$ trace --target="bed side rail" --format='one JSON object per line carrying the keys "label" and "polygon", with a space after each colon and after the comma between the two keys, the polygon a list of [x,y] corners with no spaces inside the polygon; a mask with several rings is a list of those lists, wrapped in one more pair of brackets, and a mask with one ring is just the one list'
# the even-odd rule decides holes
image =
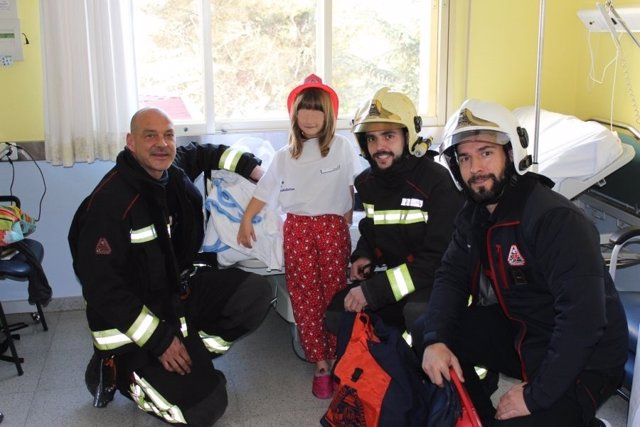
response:
{"label": "bed side rail", "polygon": [[640,133],[637,129],[632,126],[622,122],[610,121],[605,119],[599,118],[590,118],[589,121],[595,121],[604,125],[626,130],[628,132],[640,143]]}

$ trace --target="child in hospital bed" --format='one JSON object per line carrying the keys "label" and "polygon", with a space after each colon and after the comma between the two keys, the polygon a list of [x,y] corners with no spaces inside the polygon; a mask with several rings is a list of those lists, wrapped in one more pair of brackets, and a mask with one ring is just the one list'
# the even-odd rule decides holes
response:
{"label": "child in hospital bed", "polygon": [[351,248],[349,226],[352,217],[354,176],[359,172],[359,158],[347,138],[335,134],[338,109],[338,97],[332,88],[322,83],[320,78],[312,74],[290,93],[287,102],[291,123],[288,145],[277,152],[264,176],[260,180],[242,218],[237,238],[239,244],[249,248],[256,239],[251,220],[269,202],[276,202],[287,215],[284,225],[284,247],[285,277],[302,346],[307,360],[316,364],[311,392],[318,398],[327,399],[333,395],[333,382],[330,375],[336,352],[336,336],[326,331],[324,319],[326,309],[335,294],[346,287],[348,260]]}

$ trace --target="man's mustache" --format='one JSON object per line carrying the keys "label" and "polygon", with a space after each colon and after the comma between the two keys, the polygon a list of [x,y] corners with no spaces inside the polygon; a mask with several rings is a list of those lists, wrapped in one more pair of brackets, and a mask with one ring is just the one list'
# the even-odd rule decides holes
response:
{"label": "man's mustache", "polygon": [[469,184],[473,184],[477,182],[483,181],[489,179],[490,179],[496,182],[497,178],[494,174],[488,174],[484,175],[478,175],[471,177],[468,181]]}
{"label": "man's mustache", "polygon": [[386,151],[382,150],[384,151],[379,151],[374,154],[373,157],[376,158],[380,157],[381,156],[392,156],[394,155],[393,152],[389,151]]}

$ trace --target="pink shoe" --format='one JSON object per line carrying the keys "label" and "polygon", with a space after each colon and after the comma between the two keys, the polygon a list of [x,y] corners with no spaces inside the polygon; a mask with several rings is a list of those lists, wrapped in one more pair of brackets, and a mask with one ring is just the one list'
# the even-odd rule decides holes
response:
{"label": "pink shoe", "polygon": [[314,375],[312,386],[312,392],[314,396],[320,399],[328,399],[332,398],[333,394],[333,382],[331,374],[323,374],[318,376]]}

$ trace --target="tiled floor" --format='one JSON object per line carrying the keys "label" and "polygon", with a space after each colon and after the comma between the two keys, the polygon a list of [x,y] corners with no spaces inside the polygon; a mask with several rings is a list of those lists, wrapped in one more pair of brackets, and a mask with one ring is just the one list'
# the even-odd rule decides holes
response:
{"label": "tiled floor", "polygon": [[[18,353],[25,359],[23,376],[17,376],[14,364],[0,361],[0,410],[4,415],[3,427],[16,426],[39,427],[76,426],[80,427],[97,426],[163,426],[167,425],[137,409],[131,401],[119,395],[104,409],[92,408],[92,399],[84,385],[84,370],[92,350],[83,311],[46,312],[49,331],[44,333],[39,325],[20,330],[21,338],[17,343]],[[299,359],[292,350],[290,325],[272,310],[256,332],[236,343],[226,355],[215,360],[215,365],[225,373],[228,381],[229,407],[217,426],[261,426],[294,427],[317,426],[329,402],[315,399],[310,391],[313,366]],[[613,427],[625,427],[628,404],[616,395],[608,401],[600,412],[601,416],[608,419]],[[29,314],[9,315],[9,321],[30,321]],[[508,381],[501,381],[501,388],[509,385]]]}

